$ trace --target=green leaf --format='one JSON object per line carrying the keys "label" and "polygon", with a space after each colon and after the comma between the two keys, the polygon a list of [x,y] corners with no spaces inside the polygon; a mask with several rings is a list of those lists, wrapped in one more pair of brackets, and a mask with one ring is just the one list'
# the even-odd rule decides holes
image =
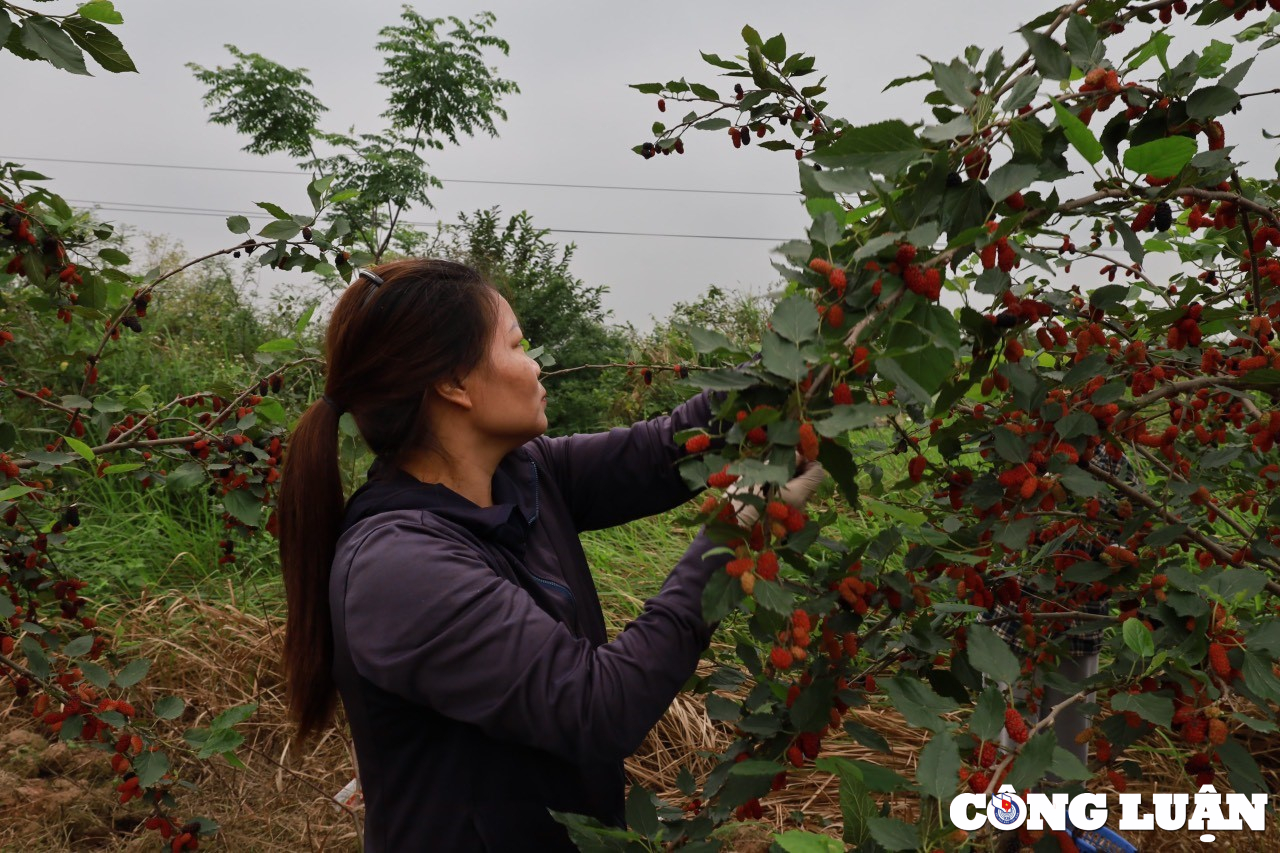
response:
{"label": "green leaf", "polygon": [[955,794],[959,781],[959,771],[961,764],[961,759],[957,744],[948,732],[939,732],[934,735],[920,752],[918,759],[917,781],[922,791],[940,801],[946,801]]}
{"label": "green leaf", "polygon": [[111,677],[109,673],[100,666],[90,661],[80,661],[77,665],[81,670],[86,680],[91,684],[101,690],[108,688],[111,683]]}
{"label": "green leaf", "polygon": [[282,207],[270,202],[255,202],[255,205],[272,215],[277,220],[291,220],[291,216]]}
{"label": "green leaf", "polygon": [[759,606],[780,615],[788,615],[793,612],[795,605],[794,596],[777,582],[762,579],[758,579],[752,592]]}
{"label": "green leaf", "polygon": [[1063,439],[1069,439],[1081,436],[1092,436],[1098,434],[1096,419],[1090,414],[1080,411],[1072,411],[1055,423],[1055,430]]}
{"label": "green leaf", "polygon": [[891,851],[913,851],[921,849],[919,833],[914,827],[896,818],[874,817],[867,822],[872,838],[885,849]]}
{"label": "green leaf", "polygon": [[290,351],[298,348],[298,344],[293,338],[279,338],[265,342],[257,347],[257,352],[273,352]]}
{"label": "green leaf", "polygon": [[1039,166],[1032,164],[1010,162],[1005,164],[994,171],[987,181],[987,189],[992,201],[1001,201],[1030,185],[1039,175]]}
{"label": "green leaf", "polygon": [[761,51],[764,57],[770,61],[776,63],[781,63],[786,57],[786,45],[784,35],[780,33],[769,39],[762,46]]}
{"label": "green leaf", "polygon": [[1155,652],[1155,644],[1151,630],[1137,618],[1130,618],[1125,620],[1122,626],[1122,635],[1125,645],[1136,654],[1143,657],[1151,657]]}
{"label": "green leaf", "polygon": [[12,32],[13,23],[6,12],[4,7],[0,6],[0,49],[3,49]]}
{"label": "green leaf", "polygon": [[793,295],[779,303],[775,308],[770,320],[771,327],[780,335],[794,342],[803,343],[813,339],[817,334],[819,318],[812,301],[803,296]]}
{"label": "green leaf", "polygon": [[761,337],[761,347],[762,361],[766,370],[792,382],[798,382],[804,378],[808,371],[803,354],[797,345],[785,340],[779,334],[767,329]]}
{"label": "green leaf", "polygon": [[1004,427],[997,427],[992,431],[994,448],[1001,458],[1014,463],[1023,463],[1029,458],[1029,449],[1025,440]]}
{"label": "green leaf", "polygon": [[1228,771],[1228,781],[1237,793],[1246,794],[1261,793],[1270,794],[1269,789],[1252,754],[1236,738],[1229,738],[1216,749]]}
{"label": "green leaf", "polygon": [[1084,765],[1076,755],[1057,745],[1054,749],[1050,770],[1061,779],[1069,781],[1084,781],[1092,778],[1093,772]]}
{"label": "green leaf", "polygon": [[1083,15],[1070,15],[1067,21],[1065,40],[1069,52],[1078,65],[1085,66],[1094,64],[1098,58],[1095,54],[1101,40],[1096,27]]}
{"label": "green leaf", "polygon": [[36,487],[21,485],[12,485],[0,490],[0,502],[9,501],[32,492],[40,490]]}
{"label": "green leaf", "polygon": [[277,220],[269,223],[260,230],[259,235],[267,239],[288,240],[299,234],[302,226],[291,220]]}
{"label": "green leaf", "polygon": [[890,380],[897,386],[899,399],[905,398],[923,405],[927,405],[931,399],[931,394],[910,376],[896,360],[890,357],[880,357],[875,360],[875,369],[883,377]]}
{"label": "green leaf", "polygon": [[1021,664],[1006,642],[991,628],[981,624],[972,624],[968,627],[967,640],[967,651],[970,662],[974,668],[999,682],[1010,684],[1015,682],[1021,670]]}
{"label": "green leaf", "polygon": [[285,423],[287,420],[287,415],[283,405],[277,400],[273,398],[263,398],[262,401],[255,406],[255,411],[259,417],[265,420],[277,423]]}
{"label": "green leaf", "polygon": [[743,66],[737,61],[723,59],[717,55],[700,51],[700,54],[704,61],[711,65],[729,70],[742,70]]}
{"label": "green leaf", "polygon": [[1006,780],[1007,784],[1012,785],[1017,791],[1041,781],[1052,762],[1058,738],[1053,730],[1040,732],[1028,740],[1022,747]]}
{"label": "green leaf", "polygon": [[126,688],[138,683],[147,673],[152,662],[147,659],[135,659],[116,674],[115,681],[119,687]]}
{"label": "green leaf", "polygon": [[1212,39],[1210,44],[1201,51],[1196,66],[1195,73],[1198,78],[1212,78],[1222,75],[1226,62],[1230,60],[1233,50],[1232,45]]}
{"label": "green leaf", "polygon": [[1197,153],[1197,144],[1194,139],[1183,136],[1172,136],[1155,140],[1127,149],[1123,159],[1125,168],[1143,175],[1152,175],[1158,178],[1176,177]]}
{"label": "green leaf", "polygon": [[103,476],[107,475],[127,472],[139,469],[143,467],[143,463],[121,463],[107,466],[103,471]]}
{"label": "green leaf", "polygon": [[183,491],[194,487],[205,480],[205,469],[197,462],[190,461],[184,463],[174,470],[169,471],[165,478],[165,487],[173,491]]}
{"label": "green leaf", "polygon": [[910,725],[940,732],[945,726],[939,715],[955,710],[957,706],[954,700],[939,695],[917,678],[906,674],[896,676],[881,683],[896,708]]}
{"label": "green leaf", "polygon": [[166,720],[170,720],[175,719],[181,715],[185,707],[184,699],[174,695],[170,695],[163,697],[156,702],[154,707],[153,714],[157,719]]}
{"label": "green leaf", "polygon": [[1120,692],[1113,696],[1111,702],[1112,709],[1119,713],[1130,711],[1134,712],[1147,721],[1166,728],[1170,726],[1174,710],[1173,703],[1170,698],[1148,693],[1130,693]]}
{"label": "green leaf", "polygon": [[69,447],[81,456],[87,461],[92,463],[96,458],[92,449],[85,443],[73,437],[67,436],[61,436]]}
{"label": "green leaf", "polygon": [[709,622],[719,621],[732,611],[744,597],[739,580],[730,577],[724,572],[716,572],[705,585],[702,597],[702,607],[704,618]]}
{"label": "green leaf", "polygon": [[1166,57],[1168,47],[1172,39],[1168,34],[1161,30],[1152,34],[1144,44],[1130,52],[1125,58],[1128,62],[1127,70],[1132,71],[1138,68],[1153,57],[1159,57],[1163,66],[1168,69]]}
{"label": "green leaf", "polygon": [[982,740],[993,741],[998,738],[1003,727],[1006,704],[999,688],[994,684],[988,684],[980,695],[970,718],[970,728],[974,734]]}
{"label": "green leaf", "polygon": [[123,16],[115,9],[111,0],[91,0],[80,7],[77,11],[79,15],[87,19],[106,24],[123,24]]}
{"label": "green leaf", "polygon": [[789,830],[773,837],[773,842],[786,853],[843,853],[845,847],[840,841],[827,835],[797,830]]}
{"label": "green leaf", "polygon": [[24,20],[21,26],[20,39],[22,46],[31,53],[49,62],[58,68],[76,74],[89,75],[81,51],[68,33],[48,18],[38,15],[31,15]]}
{"label": "green leaf", "polygon": [[83,18],[74,16],[63,20],[62,29],[105,70],[112,73],[137,72],[136,66],[116,35],[100,23]]}
{"label": "green leaf", "polygon": [[118,266],[127,265],[130,261],[129,256],[120,250],[108,247],[101,249],[98,253],[98,257],[107,263]]}
{"label": "green leaf", "polygon": [[676,321],[672,326],[677,330],[688,336],[696,352],[703,354],[711,354],[721,350],[732,351],[737,349],[729,338],[720,331],[703,328],[692,324]]}
{"label": "green leaf", "polygon": [[1051,38],[1029,29],[1025,29],[1020,31],[1028,44],[1034,58],[1037,69],[1046,78],[1056,80],[1066,80],[1071,74],[1071,60],[1062,46]]}
{"label": "green leaf", "polygon": [[72,640],[62,649],[62,653],[69,658],[79,657],[89,652],[93,648],[94,638],[92,635],[83,635]]}
{"label": "green leaf", "polygon": [[657,815],[657,811],[650,794],[643,785],[633,784],[626,799],[625,810],[625,816],[628,827],[646,837],[652,838],[658,834],[662,827]]}
{"label": "green leaf", "polygon": [[815,429],[820,435],[829,438],[835,438],[852,430],[870,425],[887,416],[883,406],[867,403],[865,404],[838,405],[833,408],[829,417],[813,421]]}
{"label": "green leaf", "polygon": [[234,490],[223,496],[223,503],[225,510],[243,523],[252,527],[260,527],[262,504],[260,500],[247,491],[241,490]]}
{"label": "green leaf", "polygon": [[251,718],[258,708],[257,703],[248,703],[231,707],[218,714],[211,723],[211,729],[222,729],[229,728],[244,722]]}
{"label": "green leaf", "polygon": [[1080,497],[1088,498],[1096,496],[1104,491],[1105,485],[1086,471],[1076,466],[1072,465],[1065,470],[1060,476],[1060,480],[1064,487]]}
{"label": "green leaf", "polygon": [[133,759],[132,768],[139,778],[139,785],[143,788],[151,787],[169,771],[169,761],[167,755],[162,751],[145,751]]}
{"label": "green leaf", "polygon": [[970,88],[972,74],[960,59],[955,59],[950,65],[937,62],[931,63],[934,79],[940,91],[954,104],[964,109],[971,107],[975,102],[975,97]]}
{"label": "green leaf", "polygon": [[1063,129],[1068,140],[1077,151],[1091,164],[1097,164],[1103,157],[1103,150],[1101,144],[1089,128],[1077,117],[1064,108],[1059,102],[1054,101],[1053,106],[1059,124]]}
{"label": "green leaf", "polygon": [[251,226],[248,218],[242,215],[235,215],[227,217],[226,222],[227,227],[230,232],[236,234],[244,234],[249,232]]}
{"label": "green leaf", "polygon": [[894,174],[917,160],[925,153],[925,149],[910,127],[899,119],[858,127],[846,128],[840,137],[831,145],[812,154],[809,159],[824,166],[858,167],[888,175]]}
{"label": "green leaf", "polygon": [[1240,102],[1240,97],[1236,91],[1225,86],[1218,85],[1200,89],[1194,92],[1186,99],[1186,110],[1189,118],[1207,120],[1230,113]]}
{"label": "green leaf", "polygon": [[1019,159],[1030,160],[1039,160],[1042,155],[1044,138],[1046,130],[1045,126],[1033,118],[1029,116],[1010,121],[1008,128],[1010,139],[1014,142],[1015,154]]}
{"label": "green leaf", "polygon": [[873,729],[851,720],[845,720],[844,729],[855,741],[871,750],[888,754],[892,749],[883,735]]}
{"label": "green leaf", "polygon": [[1001,109],[1007,112],[1014,112],[1025,106],[1030,105],[1042,81],[1039,75],[1029,74],[1018,78],[1006,99],[1001,105]]}

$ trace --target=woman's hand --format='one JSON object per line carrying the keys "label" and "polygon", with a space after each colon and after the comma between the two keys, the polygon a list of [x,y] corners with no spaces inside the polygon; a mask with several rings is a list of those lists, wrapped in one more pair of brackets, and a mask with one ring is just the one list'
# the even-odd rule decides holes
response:
{"label": "woman's hand", "polygon": [[[818,462],[805,459],[797,452],[796,457],[797,463],[796,474],[781,489],[777,498],[794,509],[802,509],[814,494],[826,475],[826,471]],[[751,528],[759,518],[759,511],[757,507],[738,498],[741,494],[751,494],[757,497],[762,497],[760,487],[748,489],[735,483],[726,490],[737,517],[739,525],[745,529]]]}

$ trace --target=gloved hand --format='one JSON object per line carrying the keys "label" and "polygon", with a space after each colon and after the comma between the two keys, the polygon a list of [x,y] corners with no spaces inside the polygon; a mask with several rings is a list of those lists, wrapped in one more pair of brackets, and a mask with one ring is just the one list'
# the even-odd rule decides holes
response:
{"label": "gloved hand", "polygon": [[[826,475],[826,471],[818,462],[805,459],[797,452],[796,456],[797,464],[796,474],[779,490],[778,499],[795,509],[802,509],[814,494]],[[762,486],[749,489],[739,485],[740,481],[726,488],[726,493],[737,516],[739,525],[745,529],[750,529],[759,518],[759,511],[757,507],[739,499],[738,496],[744,494],[762,495]]]}

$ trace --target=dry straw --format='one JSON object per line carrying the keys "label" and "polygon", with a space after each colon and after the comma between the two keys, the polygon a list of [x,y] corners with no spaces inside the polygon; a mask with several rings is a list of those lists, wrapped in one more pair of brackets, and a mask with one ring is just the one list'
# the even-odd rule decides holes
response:
{"label": "dry straw", "polygon": [[[258,703],[259,711],[241,729],[247,739],[238,752],[250,769],[241,772],[220,759],[182,764],[199,791],[180,794],[182,813],[213,816],[223,827],[218,841],[201,846],[240,851],[359,850],[360,810],[339,809],[330,797],[353,777],[353,748],[342,725],[302,751],[290,735],[278,662],[283,622],[279,617],[254,615],[230,603],[211,604],[174,591],[102,610],[99,623],[120,626],[119,646],[154,660],[143,704],[172,693],[187,699],[187,710],[160,733],[177,744],[184,729],[206,725],[218,712],[240,703]],[[109,769],[100,754],[50,743],[30,732],[30,716],[15,700],[0,706],[0,851],[154,850],[154,835],[139,828],[147,813],[136,804],[116,805]],[[677,806],[685,802],[674,781],[683,766],[700,782],[714,765],[710,756],[732,743],[732,730],[707,718],[700,697],[681,694],[626,766],[630,777]],[[802,811],[808,816],[805,827],[840,837],[839,780],[827,773],[791,769],[787,788],[763,797],[764,819],[723,828],[728,850],[767,852],[771,833],[797,828],[791,814]],[[911,778],[925,736],[883,703],[849,711],[849,717],[881,734],[893,748],[889,755],[875,752],[842,735],[825,740],[823,754],[874,762]],[[1176,760],[1159,752],[1153,741],[1137,756],[1145,778],[1130,783],[1129,791],[1191,790]],[[1280,785],[1280,737],[1249,731],[1242,736],[1273,788]],[[1196,832],[1143,834],[1142,850],[1204,850]],[[1280,833],[1273,824],[1261,839],[1246,832],[1219,838],[1240,851],[1280,850]],[[896,795],[890,803],[891,815],[913,821],[918,805],[910,795]],[[744,697],[753,685],[749,678],[736,690],[722,695]],[[1090,788],[1109,791],[1100,774]],[[712,666],[704,661],[699,670],[706,675]]]}

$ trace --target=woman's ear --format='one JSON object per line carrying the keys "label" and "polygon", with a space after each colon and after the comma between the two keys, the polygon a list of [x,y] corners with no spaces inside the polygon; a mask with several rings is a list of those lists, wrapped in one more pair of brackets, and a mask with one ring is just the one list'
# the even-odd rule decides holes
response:
{"label": "woman's ear", "polygon": [[436,383],[433,387],[436,396],[447,402],[455,404],[467,410],[472,408],[473,402],[464,380],[457,377]]}

